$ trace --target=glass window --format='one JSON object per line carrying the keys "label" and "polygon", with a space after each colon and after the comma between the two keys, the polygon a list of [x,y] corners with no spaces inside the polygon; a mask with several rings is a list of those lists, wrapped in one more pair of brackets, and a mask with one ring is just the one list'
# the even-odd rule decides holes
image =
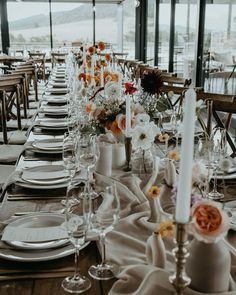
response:
{"label": "glass window", "polygon": [[159,10],[159,29],[160,27],[159,36],[159,41],[158,48],[159,46],[158,55],[158,66],[159,68],[167,70],[168,69],[169,51],[169,47],[170,27],[170,0],[162,0],[160,1]]}
{"label": "glass window", "polygon": [[226,93],[235,93],[234,83],[236,78],[233,74],[233,61],[236,54],[236,0],[218,0],[206,5],[205,31],[204,40],[204,58],[202,67],[205,80],[205,89],[208,91]]}
{"label": "glass window", "polygon": [[7,2],[8,16],[9,23],[10,43],[10,53],[19,50],[41,50],[46,51],[50,50],[50,40],[49,17],[49,4],[46,2],[35,3],[31,2],[22,3],[24,2]]}
{"label": "glass window", "polygon": [[129,54],[129,58],[134,58],[135,56],[135,9],[135,1],[133,0],[125,0],[123,4],[124,13],[124,17],[123,36],[123,41],[124,49],[123,51],[128,53]]}
{"label": "glass window", "polygon": [[100,40],[110,44],[114,49],[117,49],[118,28],[117,9],[118,9],[117,4],[97,4],[96,7],[96,41],[100,41]]}
{"label": "glass window", "polygon": [[154,65],[154,54],[155,48],[154,50],[155,38],[155,17],[156,5],[156,1],[154,0],[149,0],[147,3],[147,45],[146,55],[147,63],[150,65]]}
{"label": "glass window", "polygon": [[63,47],[70,47],[77,44],[81,42],[92,43],[93,35],[92,10],[92,3],[87,4],[69,3],[57,3],[52,1],[52,23],[53,43],[54,50]]}
{"label": "glass window", "polygon": [[197,1],[189,0],[181,0],[176,4],[175,25],[175,34],[174,57],[174,71],[179,75],[177,76],[182,76],[186,78],[192,78],[194,74],[193,72],[194,68],[196,31],[197,6]]}

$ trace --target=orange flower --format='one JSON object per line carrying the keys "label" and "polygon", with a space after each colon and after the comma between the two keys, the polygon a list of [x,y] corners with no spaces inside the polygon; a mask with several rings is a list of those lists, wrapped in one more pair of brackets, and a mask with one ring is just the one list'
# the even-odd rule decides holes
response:
{"label": "orange flower", "polygon": [[84,73],[80,73],[78,76],[78,80],[82,80],[82,78],[85,82],[86,80],[86,74]]}
{"label": "orange flower", "polygon": [[89,82],[91,82],[92,77],[91,74],[86,74],[86,80]]}
{"label": "orange flower", "polygon": [[119,77],[118,74],[114,73],[111,73],[111,77],[112,81],[118,82]]}
{"label": "orange flower", "polygon": [[169,158],[173,160],[178,161],[180,159],[180,155],[178,151],[179,150],[171,150],[173,151],[169,151],[168,155],[168,159]]}
{"label": "orange flower", "polygon": [[96,49],[94,46],[90,46],[88,49],[88,51],[91,55],[95,53]]}
{"label": "orange flower", "polygon": [[118,126],[118,124],[116,120],[115,120],[111,123],[110,130],[116,135],[122,134],[121,133],[122,131],[121,130]]}
{"label": "orange flower", "polygon": [[100,41],[98,44],[98,48],[102,51],[106,49],[106,46],[104,42]]}
{"label": "orange flower", "polygon": [[105,55],[105,60],[108,62],[112,61],[111,60],[111,55],[107,53]]}
{"label": "orange flower", "polygon": [[103,73],[104,78],[105,80],[107,76],[111,74],[107,71],[105,69]]}
{"label": "orange flower", "polygon": [[93,102],[89,102],[87,103],[85,108],[87,113],[89,113],[95,109],[95,104]]}
{"label": "orange flower", "polygon": [[100,77],[99,76],[95,76],[95,81],[97,86],[100,85]]}
{"label": "orange flower", "polygon": [[174,223],[170,220],[167,220],[160,223],[159,233],[161,236],[162,237],[173,237],[175,234],[175,227]]}
{"label": "orange flower", "polygon": [[148,193],[147,191],[149,197],[153,198],[157,197],[160,193],[161,190],[160,187],[156,186],[158,185],[153,185],[148,189]]}
{"label": "orange flower", "polygon": [[122,114],[119,114],[116,118],[116,119],[118,126],[121,130],[125,130],[126,126],[126,115]]}
{"label": "orange flower", "polygon": [[207,242],[213,242],[219,237],[227,231],[229,227],[229,219],[226,213],[221,209],[221,205],[213,201],[197,201],[193,206],[191,210],[191,214],[193,217],[193,222],[191,227],[192,231],[196,234],[196,237],[203,240]]}

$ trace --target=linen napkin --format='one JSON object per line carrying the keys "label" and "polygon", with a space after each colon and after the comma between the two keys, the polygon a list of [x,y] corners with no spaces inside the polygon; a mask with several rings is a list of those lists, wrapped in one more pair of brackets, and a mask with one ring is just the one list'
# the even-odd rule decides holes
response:
{"label": "linen napkin", "polygon": [[47,180],[60,179],[66,177],[68,177],[68,172],[64,171],[66,170],[50,171],[34,171],[24,170],[22,175],[22,179],[29,180]]}
{"label": "linen napkin", "polygon": [[56,240],[68,238],[68,236],[67,231],[60,226],[47,227],[46,229],[45,227],[39,228],[21,227],[19,231],[19,227],[16,227],[9,225],[5,228],[2,238],[2,241],[12,241],[33,242],[43,242]]}

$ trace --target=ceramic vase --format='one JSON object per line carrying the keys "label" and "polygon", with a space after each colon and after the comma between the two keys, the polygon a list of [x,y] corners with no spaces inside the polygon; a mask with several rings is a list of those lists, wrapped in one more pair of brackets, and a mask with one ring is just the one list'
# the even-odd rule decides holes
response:
{"label": "ceramic vase", "polygon": [[228,291],[229,287],[230,272],[231,264],[231,259],[229,251],[225,245],[222,240],[215,243],[207,243],[193,239],[190,245],[189,250],[190,255],[187,260],[186,265],[186,272],[191,279],[191,283],[190,287],[195,290],[200,292],[207,293],[212,293],[214,294]]}
{"label": "ceramic vase", "polygon": [[164,269],[166,264],[166,260],[165,247],[164,243],[159,233],[157,232],[153,232],[151,236],[148,238],[146,246],[146,259],[148,264],[151,265]]}

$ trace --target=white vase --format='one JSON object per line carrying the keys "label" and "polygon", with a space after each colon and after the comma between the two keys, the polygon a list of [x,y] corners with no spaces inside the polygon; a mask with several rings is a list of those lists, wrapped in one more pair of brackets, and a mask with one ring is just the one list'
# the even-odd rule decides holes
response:
{"label": "white vase", "polygon": [[125,145],[121,143],[115,143],[113,144],[112,145],[112,168],[120,168],[125,165],[126,160],[125,149]]}
{"label": "white vase", "polygon": [[191,288],[195,290],[200,292],[217,294],[223,292],[227,292],[229,289],[230,272],[231,264],[231,259],[229,251],[221,239],[218,243],[206,243],[193,239],[190,245],[189,250],[190,255],[186,263],[186,272],[191,279]]}
{"label": "white vase", "polygon": [[148,221],[154,223],[160,223],[162,220],[162,209],[161,209],[159,197],[155,197],[155,198],[148,197],[148,199],[150,207],[150,215]]}
{"label": "white vase", "polygon": [[163,241],[159,233],[155,232],[153,232],[151,236],[148,238],[146,246],[146,259],[148,264],[151,265],[164,269],[166,264],[166,259],[165,246]]}

